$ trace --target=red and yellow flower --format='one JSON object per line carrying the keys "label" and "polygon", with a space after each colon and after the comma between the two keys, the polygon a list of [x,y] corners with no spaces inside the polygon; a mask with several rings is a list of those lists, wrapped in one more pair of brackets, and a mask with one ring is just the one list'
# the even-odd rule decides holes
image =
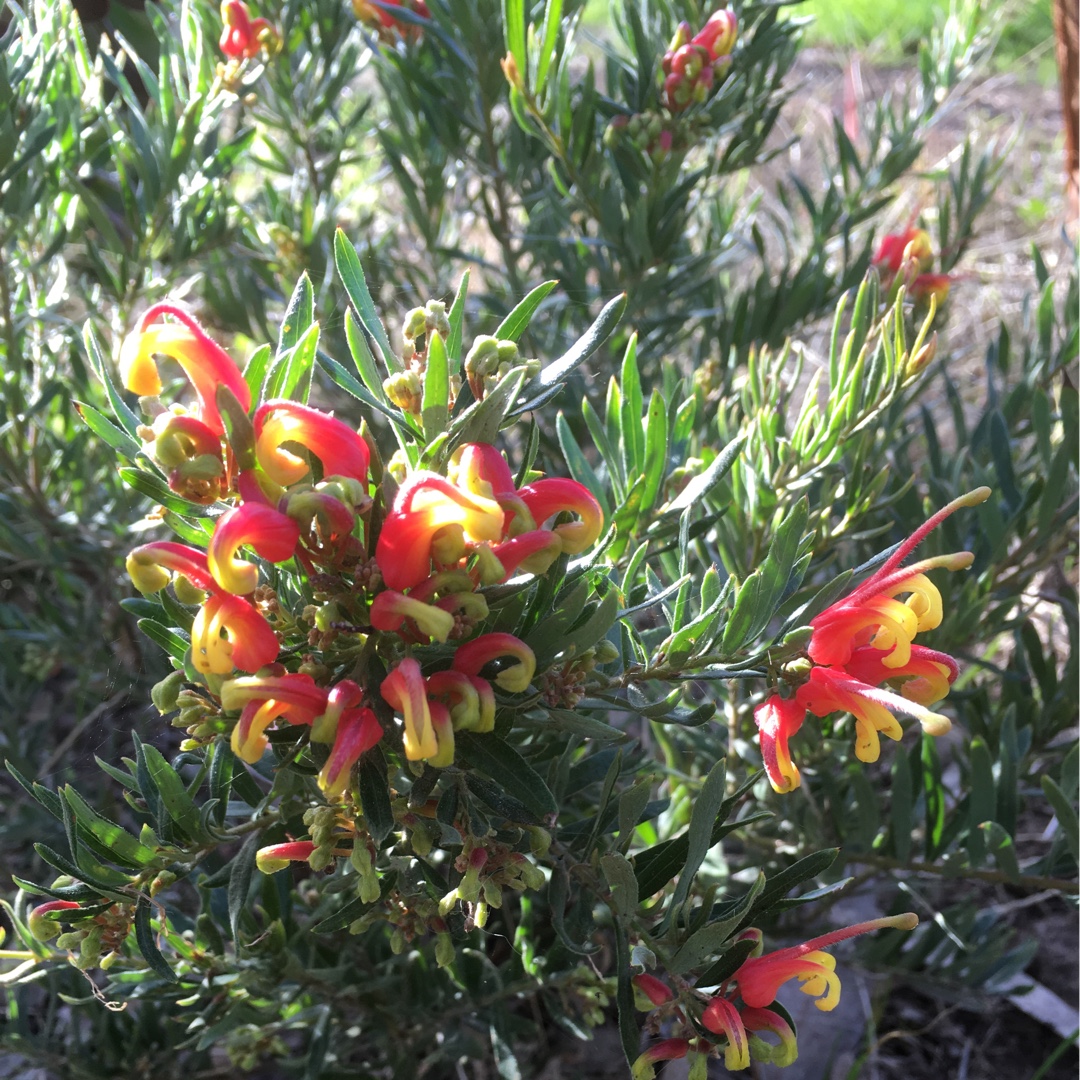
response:
{"label": "red and yellow flower", "polygon": [[280,486],[287,487],[302,480],[310,474],[309,462],[286,448],[286,444],[299,444],[320,460],[324,479],[333,476],[353,479],[366,487],[370,452],[362,437],[347,424],[317,409],[289,400],[271,400],[261,405],[255,412],[253,423],[256,439],[256,456],[263,471]]}
{"label": "red and yellow flower", "polygon": [[928,734],[938,736],[950,730],[949,718],[927,708],[946,696],[959,671],[954,660],[946,654],[914,644],[915,635],[939,627],[943,616],[941,593],[925,573],[938,567],[957,571],[970,565],[974,557],[966,551],[923,559],[905,567],[902,563],[944,519],[961,508],[977,505],[990,496],[989,488],[979,488],[946,505],[896,548],[870,578],[811,620],[807,655],[811,664],[808,675],[792,696],[772,695],[754,710],[766,772],[776,792],[791,791],[800,784],[800,775],[791,758],[787,742],[800,728],[806,711],[822,718],[838,711],[852,713],[856,722],[856,756],[865,763],[876,761],[880,751],[879,734],[898,741],[903,733],[894,713],[916,717]]}
{"label": "red and yellow flower", "polygon": [[[221,346],[211,339],[188,312],[170,301],[151,305],[138,321],[136,330],[125,338],[120,351],[120,373],[125,388],[141,396],[157,397],[163,389],[154,355],[165,355],[177,361],[187,376],[195,392],[198,404],[193,415],[219,437],[225,430],[216,402],[217,387],[224,385],[233,393],[245,411],[251,407],[251,393],[238,367]],[[163,321],[166,316],[173,321]]]}
{"label": "red and yellow flower", "polygon": [[251,18],[247,4],[240,0],[222,0],[220,10],[223,26],[219,47],[226,56],[233,60],[252,59],[264,48],[275,52],[280,43],[280,33],[264,18]]}

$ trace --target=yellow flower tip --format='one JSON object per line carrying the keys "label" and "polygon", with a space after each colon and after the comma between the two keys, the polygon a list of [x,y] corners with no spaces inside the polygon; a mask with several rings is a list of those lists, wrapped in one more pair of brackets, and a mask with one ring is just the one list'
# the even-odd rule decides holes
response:
{"label": "yellow flower tip", "polygon": [[141,593],[149,595],[158,592],[170,582],[170,573],[155,562],[144,562],[133,552],[126,558],[126,569],[134,585]]}
{"label": "yellow flower tip", "polygon": [[950,719],[942,714],[934,713],[930,713],[925,717],[921,717],[920,721],[925,732],[932,737],[939,737],[949,732],[952,726]]}
{"label": "yellow flower tip", "polygon": [[126,389],[140,396],[155,397],[161,393],[162,385],[158,371],[151,352],[144,347],[145,341],[145,332],[138,331],[128,335],[122,343],[119,360],[121,380]]}
{"label": "yellow flower tip", "polygon": [[769,775],[770,783],[776,793],[781,794],[786,794],[791,792],[798,788],[801,784],[801,775],[795,766],[791,764],[791,773],[785,771],[778,780]]}
{"label": "yellow flower tip", "polygon": [[897,929],[909,931],[915,928],[919,922],[918,916],[913,912],[908,912],[896,916],[890,917],[886,920],[887,925]]}
{"label": "yellow flower tip", "polygon": [[955,500],[955,505],[959,507],[972,507],[980,504],[986,501],[992,493],[992,489],[988,486],[981,486]]}

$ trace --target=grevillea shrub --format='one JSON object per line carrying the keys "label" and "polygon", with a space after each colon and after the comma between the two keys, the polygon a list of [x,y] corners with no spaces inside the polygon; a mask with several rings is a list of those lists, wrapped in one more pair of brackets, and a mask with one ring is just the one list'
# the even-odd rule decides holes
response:
{"label": "grevillea shrub", "polygon": [[[619,102],[569,80],[570,15],[551,2],[528,32],[524,6],[511,3],[476,30],[498,38],[477,112],[422,108],[466,54],[459,39],[486,6],[431,3],[286,6],[268,12],[227,0],[220,15],[185,6],[183,61],[163,43],[163,79],[138,66],[160,120],[180,67],[234,118],[250,107],[261,124],[309,110],[286,138],[330,148],[311,156],[304,244],[281,244],[280,193],[269,181],[251,204],[268,216],[214,215],[223,245],[233,226],[274,234],[281,258],[250,274],[207,254],[207,280],[259,291],[247,330],[275,341],[229,340],[215,319],[241,292],[191,306],[151,274],[158,254],[137,243],[116,277],[114,334],[90,311],[82,341],[100,407],[83,406],[85,433],[143,508],[109,524],[124,537],[123,606],[168,669],[129,755],[101,758],[104,784],[47,786],[9,759],[7,769],[45,820],[5,910],[15,939],[3,953],[8,1043],[26,1056],[67,1055],[93,1076],[266,1070],[307,1076],[522,1075],[556,1027],[579,1038],[613,1023],[632,1077],[679,1058],[700,1079],[714,1059],[734,1071],[795,1063],[829,1018],[795,1022],[798,990],[829,1013],[846,977],[833,952],[855,937],[872,967],[964,993],[995,991],[1026,966],[1034,950],[998,921],[986,891],[1076,892],[1076,509],[1075,278],[1056,285],[1038,259],[1039,291],[1014,347],[1005,329],[990,348],[986,394],[964,401],[937,335],[959,252],[916,225],[862,243],[809,292],[764,284],[735,313],[695,317],[697,290],[662,300],[701,255],[693,229],[647,259],[587,265],[601,248],[554,228],[529,249],[512,228],[475,297],[467,273],[419,291],[445,262],[437,228],[404,312],[368,283],[370,237],[332,227],[335,176],[359,109],[328,115],[307,88],[334,86],[358,18],[369,34],[392,123],[380,130],[386,154],[438,120],[445,178],[474,157],[487,121],[504,124],[486,179],[493,234],[500,227],[498,155],[507,149],[554,186],[515,189],[537,221],[588,222],[588,180],[615,168],[627,195],[617,215],[596,206],[609,244],[640,217],[708,144],[733,138],[727,166],[761,150],[771,119],[750,114],[777,93],[794,27],[758,5],[711,13],[662,7],[646,27],[626,5]],[[785,331],[823,308],[839,297],[825,357],[813,374]],[[509,290],[575,249],[582,253],[583,281]],[[873,909],[862,922],[829,927],[829,906],[853,893]],[[700,363],[667,363],[666,331]],[[578,136],[576,102],[608,120]],[[858,218],[869,180],[836,215]],[[279,272],[296,260],[310,265],[290,289]],[[748,129],[717,125],[725,109],[747,117]],[[417,218],[436,182],[407,206]]]}

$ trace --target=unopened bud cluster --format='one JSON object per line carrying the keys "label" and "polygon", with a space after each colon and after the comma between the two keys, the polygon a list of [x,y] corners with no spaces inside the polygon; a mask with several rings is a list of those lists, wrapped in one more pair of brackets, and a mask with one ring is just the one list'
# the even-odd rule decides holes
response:
{"label": "unopened bud cluster", "polygon": [[535,377],[540,371],[540,361],[536,359],[522,359],[517,343],[511,340],[501,340],[489,335],[476,338],[465,359],[464,366],[470,388],[476,400],[480,400],[493,389],[495,385],[515,367],[525,365],[527,378]]}
{"label": "unopened bud cluster", "polygon": [[661,61],[659,71],[661,104],[659,108],[613,118],[605,134],[605,144],[613,148],[627,143],[656,162],[664,160],[670,153],[684,151],[708,131],[709,120],[703,116],[686,119],[682,115],[694,105],[705,104],[730,66],[737,35],[737,19],[732,9],[722,9],[713,13],[696,35],[688,22],[681,22]]}

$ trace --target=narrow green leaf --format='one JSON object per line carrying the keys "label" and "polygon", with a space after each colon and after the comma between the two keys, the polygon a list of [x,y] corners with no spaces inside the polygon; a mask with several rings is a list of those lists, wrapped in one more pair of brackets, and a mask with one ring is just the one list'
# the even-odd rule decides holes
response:
{"label": "narrow green leaf", "polygon": [[390,800],[385,760],[380,749],[376,747],[362,756],[359,769],[359,792],[362,807],[368,830],[379,847],[396,826]]}
{"label": "narrow green leaf", "polygon": [[435,329],[428,335],[427,352],[427,362],[424,378],[421,414],[425,439],[430,443],[434,438],[446,429],[449,413],[449,372],[447,351],[440,335]]}
{"label": "narrow green leaf", "polygon": [[927,859],[934,859],[938,854],[945,826],[946,810],[944,792],[941,782],[941,769],[935,740],[923,732],[922,737],[921,762],[922,782],[926,811],[925,849]]}
{"label": "narrow green leaf", "polygon": [[625,292],[605,305],[594,322],[580,339],[561,357],[544,368],[525,390],[527,400],[513,410],[515,415],[538,408],[554,397],[567,377],[590,357],[610,335],[620,320],[627,304],[627,298]]}
{"label": "narrow green leaf", "polygon": [[797,886],[824,873],[835,861],[839,852],[839,848],[828,848],[811,854],[799,860],[784,870],[768,878],[765,885],[750,914],[751,922],[767,912]]}
{"label": "narrow green leaf", "polygon": [[679,879],[664,922],[669,926],[675,914],[687,900],[693,880],[712,844],[712,831],[724,799],[726,776],[726,759],[721,758],[712,767],[694,801],[687,836],[688,843],[686,860],[679,874]]}
{"label": "narrow green leaf", "polygon": [[610,889],[615,912],[625,917],[632,917],[636,911],[638,903],[638,884],[631,864],[622,854],[610,852],[601,856],[600,865]]}
{"label": "narrow green leaf", "polygon": [[644,437],[644,451],[643,472],[645,483],[641,499],[641,509],[644,514],[650,512],[661,490],[666,473],[669,441],[667,410],[665,402],[659,391],[654,389],[649,404]]}
{"label": "narrow green leaf", "polygon": [[163,649],[174,659],[182,664],[190,646],[190,640],[177,631],[166,627],[155,620],[145,618],[137,620],[138,629]]}
{"label": "narrow green leaf", "polygon": [[981,827],[986,835],[987,843],[999,869],[1013,881],[1018,881],[1020,877],[1020,870],[1016,851],[1012,838],[998,822],[986,822]]}
{"label": "narrow green leaf", "polygon": [[450,374],[455,374],[460,370],[463,350],[464,322],[465,309],[470,277],[470,269],[466,268],[463,274],[456,294],[448,314],[448,319],[450,330],[446,345]]}
{"label": "narrow green leaf", "polygon": [[361,324],[367,333],[375,342],[382,354],[383,362],[389,372],[401,370],[401,365],[392,348],[384,326],[376,310],[356,251],[342,230],[337,229],[334,245],[336,267],[348,294],[355,308]]}
{"label": "narrow green leaf", "polygon": [[616,997],[620,1040],[628,1066],[632,1066],[639,1055],[641,1037],[638,1025],[631,978],[630,949],[626,931],[621,925],[616,925],[614,931],[617,973]]}
{"label": "narrow green leaf", "polygon": [[502,0],[503,20],[506,47],[516,63],[521,78],[527,78],[527,68],[524,0]]}
{"label": "narrow green leaf", "polygon": [[354,364],[364,385],[375,398],[383,402],[387,401],[381,377],[366,337],[361,328],[351,308],[347,308],[345,320],[346,338]]}
{"label": "narrow green leaf", "polygon": [[556,428],[559,445],[572,477],[579,483],[583,484],[597,499],[600,504],[605,520],[610,520],[610,506],[606,492],[595,472],[582,451],[568,424],[561,409],[556,417]]}
{"label": "narrow green leaf", "polygon": [[252,402],[260,403],[264,400],[263,389],[274,352],[268,343],[262,345],[253,352],[244,368],[243,376],[250,392]]}
{"label": "narrow green leaf", "polygon": [[[304,271],[299,278],[288,304],[281,324],[276,354],[279,361],[286,353],[295,348],[307,333],[314,320],[314,293],[308,273]],[[270,393],[269,397],[276,397],[275,393]]]}
{"label": "narrow green leaf", "polygon": [[161,479],[141,469],[133,467],[121,467],[118,471],[123,482],[149,499],[181,516],[205,516],[210,512],[210,508],[188,501],[173,493]]}
{"label": "narrow green leaf", "polygon": [[87,321],[84,331],[84,343],[93,369],[104,386],[115,416],[121,428],[126,431],[131,438],[137,438],[137,430],[140,425],[139,419],[119,394],[110,376],[108,367],[99,341],[90,321]]}
{"label": "narrow green leaf", "polygon": [[1059,825],[1065,836],[1070,853],[1075,861],[1080,862],[1080,824],[1076,809],[1059,786],[1051,777],[1043,775],[1040,781],[1043,791],[1053,808]]}
{"label": "narrow green leaf", "polygon": [[891,823],[894,854],[900,862],[906,862],[910,854],[913,818],[912,784],[909,761],[906,754],[900,753],[894,759],[892,770],[891,799]]}
{"label": "narrow green leaf", "polygon": [[262,833],[254,832],[246,840],[232,862],[227,893],[227,899],[230,929],[235,949],[240,953],[239,925],[241,917],[247,907],[249,891],[255,868],[255,860],[257,852],[262,843]]}
{"label": "narrow green leaf", "polygon": [[121,865],[126,865],[132,868],[143,867],[158,861],[157,853],[146,847],[122,827],[98,814],[70,784],[60,789],[62,797],[71,808],[78,822],[84,826],[105,846]]}
{"label": "narrow green leaf", "polygon": [[456,746],[460,748],[462,757],[472,766],[484,772],[523,802],[530,810],[542,818],[557,813],[558,807],[549,789],[541,777],[515,749],[494,735],[478,735],[468,732],[459,732],[456,738]]}
{"label": "narrow green leaf", "polygon": [[79,415],[89,428],[112,448],[133,461],[142,451],[141,443],[137,439],[133,438],[90,405],[75,401],[74,405]]}
{"label": "narrow green leaf", "polygon": [[980,866],[986,857],[985,834],[980,827],[983,823],[994,820],[996,797],[991,754],[985,741],[979,737],[972,739],[970,751],[970,767],[971,771],[969,803],[968,849],[973,866]]}
{"label": "narrow green leaf", "polygon": [[693,478],[683,489],[676,498],[662,508],[662,514],[681,513],[689,507],[702,501],[729,471],[741,449],[746,436],[740,436],[726,445],[704,471]]}
{"label": "narrow green leaf", "polygon": [[164,809],[168,816],[185,834],[196,840],[207,840],[201,826],[201,821],[198,809],[191,798],[182,779],[156,748],[143,742],[140,751],[151,779],[160,795]]}
{"label": "narrow green leaf", "polygon": [[534,314],[542,302],[558,284],[558,280],[549,280],[533,289],[510,311],[497,328],[494,335],[498,340],[517,341],[527,328]]}
{"label": "narrow green leaf", "polygon": [[[285,352],[279,354],[267,380],[266,393],[268,400],[283,399],[297,400],[306,404],[310,391],[314,363],[318,350],[320,328],[318,323],[312,321],[306,328],[297,343]],[[285,325],[283,324],[281,337],[285,338]]]}
{"label": "narrow green leaf", "polygon": [[678,950],[667,966],[668,971],[680,975],[701,964],[710,956],[719,950],[741,925],[752,905],[764,889],[766,881],[764,874],[760,872],[752,887],[739,901],[732,911],[722,919],[708,924],[693,932]]}
{"label": "narrow green leaf", "polygon": [[145,894],[140,894],[137,902],[134,923],[136,942],[140,952],[152,970],[160,977],[171,983],[177,982],[178,978],[159,950],[150,922],[152,907],[149,897]]}
{"label": "narrow green leaf", "polygon": [[34,850],[45,862],[65,875],[90,886],[102,896],[121,903],[130,903],[132,898],[130,894],[116,891],[120,887],[130,884],[130,880],[119,872],[106,867],[96,867],[94,871],[89,871],[73,862],[44,843],[34,843]]}
{"label": "narrow green leaf", "polygon": [[620,381],[620,389],[622,393],[621,426],[623,453],[628,475],[647,473],[644,447],[643,418],[644,402],[636,356],[637,336],[635,332],[629,338],[623,359]]}

